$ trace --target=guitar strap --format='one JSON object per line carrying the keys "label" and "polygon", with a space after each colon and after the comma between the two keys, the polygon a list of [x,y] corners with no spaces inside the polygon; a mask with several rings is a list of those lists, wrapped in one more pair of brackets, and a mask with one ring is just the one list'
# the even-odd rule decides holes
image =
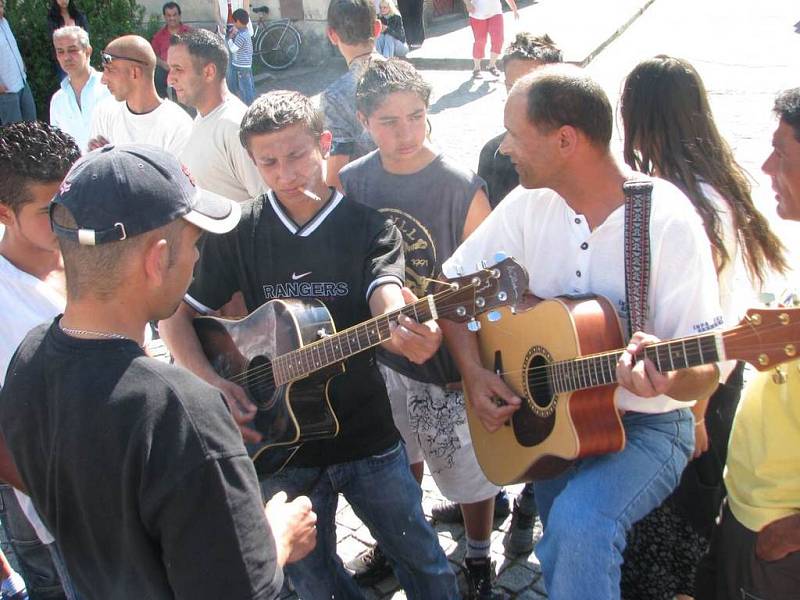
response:
{"label": "guitar strap", "polygon": [[629,336],[638,331],[643,331],[646,322],[648,309],[647,304],[650,275],[650,242],[649,227],[652,191],[653,187],[652,181],[645,179],[631,179],[622,184],[625,198],[625,221],[624,225],[625,247],[625,271],[626,299],[628,307],[628,316]]}

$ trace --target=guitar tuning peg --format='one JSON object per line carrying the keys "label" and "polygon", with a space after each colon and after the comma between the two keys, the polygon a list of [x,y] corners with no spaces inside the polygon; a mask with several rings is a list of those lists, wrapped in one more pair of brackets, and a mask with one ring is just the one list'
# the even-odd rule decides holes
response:
{"label": "guitar tuning peg", "polygon": [[502,314],[498,311],[491,311],[487,314],[487,318],[489,322],[495,322],[499,321],[502,317]]}
{"label": "guitar tuning peg", "polygon": [[481,326],[481,324],[473,317],[467,324],[467,329],[472,332],[476,332],[480,330]]}
{"label": "guitar tuning peg", "polygon": [[509,256],[503,251],[498,251],[494,256],[494,262],[497,263],[501,262],[507,258]]}

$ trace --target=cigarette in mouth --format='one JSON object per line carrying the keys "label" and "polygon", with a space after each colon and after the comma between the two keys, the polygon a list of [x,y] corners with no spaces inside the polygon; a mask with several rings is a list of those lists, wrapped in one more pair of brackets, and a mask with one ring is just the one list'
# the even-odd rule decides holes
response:
{"label": "cigarette in mouth", "polygon": [[302,187],[298,187],[297,190],[309,198],[317,202],[321,202],[322,200],[321,198],[309,190],[306,189]]}

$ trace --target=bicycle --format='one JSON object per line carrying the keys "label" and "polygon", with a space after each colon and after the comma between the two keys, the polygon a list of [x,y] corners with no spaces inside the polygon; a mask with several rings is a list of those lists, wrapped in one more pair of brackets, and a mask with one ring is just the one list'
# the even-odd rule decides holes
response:
{"label": "bicycle", "polygon": [[294,28],[288,18],[273,21],[266,25],[264,24],[265,16],[270,10],[267,6],[251,8],[252,12],[258,15],[254,28],[253,39],[253,58],[260,60],[263,65],[272,70],[284,70],[293,64],[298,58],[302,42],[302,38],[298,30]]}

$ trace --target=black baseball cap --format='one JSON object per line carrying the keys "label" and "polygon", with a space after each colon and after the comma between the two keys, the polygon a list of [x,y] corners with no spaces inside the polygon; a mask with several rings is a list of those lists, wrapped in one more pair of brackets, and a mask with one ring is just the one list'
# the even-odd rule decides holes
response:
{"label": "black baseball cap", "polygon": [[[148,232],[181,218],[204,230],[214,233],[224,233],[233,229],[239,221],[241,214],[239,203],[199,188],[188,170],[176,157],[157,147],[143,144],[105,145],[85,155],[73,165],[50,204],[50,219],[53,230],[58,236],[77,241],[84,245],[93,245],[122,240]],[[76,228],[65,227],[52,221],[53,207],[60,204],[69,211],[77,224]]]}

